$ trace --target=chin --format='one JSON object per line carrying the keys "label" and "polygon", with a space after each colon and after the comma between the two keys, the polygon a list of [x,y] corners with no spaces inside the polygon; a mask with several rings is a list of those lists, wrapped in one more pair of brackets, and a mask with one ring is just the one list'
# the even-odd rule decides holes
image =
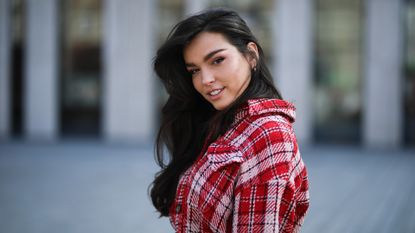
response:
{"label": "chin", "polygon": [[212,102],[213,107],[217,110],[220,111],[226,109],[229,105],[230,104],[223,103],[219,103],[213,104]]}
{"label": "chin", "polygon": [[220,111],[224,109],[225,108],[221,106],[217,106],[213,105],[213,106],[216,110]]}

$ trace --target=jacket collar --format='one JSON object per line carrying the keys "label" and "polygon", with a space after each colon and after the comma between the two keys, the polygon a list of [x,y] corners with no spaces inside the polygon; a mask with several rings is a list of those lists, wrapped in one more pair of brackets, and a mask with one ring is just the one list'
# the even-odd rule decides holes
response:
{"label": "jacket collar", "polygon": [[294,104],[283,100],[277,99],[251,99],[239,110],[235,117],[234,123],[238,122],[244,118],[248,116],[254,116],[267,114],[276,115],[281,115],[285,117],[292,123],[294,122],[296,117]]}

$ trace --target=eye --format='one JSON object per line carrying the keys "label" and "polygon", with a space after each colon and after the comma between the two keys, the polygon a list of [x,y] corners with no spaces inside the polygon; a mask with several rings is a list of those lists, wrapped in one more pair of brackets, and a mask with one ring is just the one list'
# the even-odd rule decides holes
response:
{"label": "eye", "polygon": [[189,69],[188,71],[191,76],[195,76],[199,71],[199,69]]}
{"label": "eye", "polygon": [[214,59],[212,63],[214,64],[218,64],[222,63],[225,59],[224,57],[219,57],[215,59]]}

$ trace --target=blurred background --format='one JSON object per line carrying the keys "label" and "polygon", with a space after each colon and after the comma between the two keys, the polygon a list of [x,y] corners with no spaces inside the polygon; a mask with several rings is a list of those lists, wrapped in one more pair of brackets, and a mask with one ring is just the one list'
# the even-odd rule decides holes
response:
{"label": "blurred background", "polygon": [[147,195],[147,188],[158,169],[153,159],[152,146],[159,122],[160,110],[167,96],[152,69],[152,60],[158,47],[164,40],[175,23],[189,15],[210,7],[229,7],[239,12],[249,25],[263,47],[276,84],[285,99],[294,103],[297,108],[296,134],[310,173],[312,204],[302,232],[415,232],[415,149],[415,0],[117,0],[0,0],[0,232],[172,232],[167,219],[158,219]]}

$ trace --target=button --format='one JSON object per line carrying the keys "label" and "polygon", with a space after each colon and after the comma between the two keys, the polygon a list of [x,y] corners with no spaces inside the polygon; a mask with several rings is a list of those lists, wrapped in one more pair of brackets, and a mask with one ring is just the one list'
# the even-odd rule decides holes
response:
{"label": "button", "polygon": [[176,209],[175,207],[176,214],[180,213],[181,209],[181,204],[177,204]]}

